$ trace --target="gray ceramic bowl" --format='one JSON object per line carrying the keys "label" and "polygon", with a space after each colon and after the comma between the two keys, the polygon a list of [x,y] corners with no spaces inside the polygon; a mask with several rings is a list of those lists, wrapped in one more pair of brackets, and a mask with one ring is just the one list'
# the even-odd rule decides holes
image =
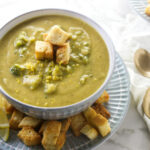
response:
{"label": "gray ceramic bowl", "polygon": [[13,28],[17,25],[27,20],[41,16],[50,15],[61,15],[70,16],[76,18],[78,18],[83,21],[90,25],[97,30],[97,31],[102,37],[106,44],[108,49],[109,55],[110,64],[108,74],[102,86],[94,93],[90,96],[77,103],[70,105],[62,107],[58,107],[48,108],[32,106],[21,102],[16,99],[12,97],[1,87],[0,88],[1,93],[5,95],[9,102],[19,110],[24,113],[31,116],[43,119],[62,119],[76,114],[79,113],[84,110],[89,106],[93,104],[97,98],[101,95],[110,79],[113,72],[115,60],[115,53],[113,44],[107,33],[105,32],[101,26],[97,24],[92,20],[87,17],[72,11],[65,10],[59,9],[45,9],[41,10],[38,10],[26,13],[22,15],[17,17],[9,22],[1,28],[0,33],[0,39],[10,30]]}

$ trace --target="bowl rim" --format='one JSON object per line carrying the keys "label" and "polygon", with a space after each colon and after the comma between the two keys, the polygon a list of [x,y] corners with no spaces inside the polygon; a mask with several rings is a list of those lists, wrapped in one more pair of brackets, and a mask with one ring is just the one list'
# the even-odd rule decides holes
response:
{"label": "bowl rim", "polygon": [[[80,101],[69,105],[57,107],[44,107],[36,106],[22,102],[15,98],[11,96],[3,89],[1,85],[0,86],[0,92],[9,99],[19,104],[29,108],[31,109],[46,110],[59,110],[63,109],[76,107],[83,104],[87,101],[91,101],[93,96],[101,94],[106,86],[108,81],[113,73],[115,61],[115,47],[110,37],[104,29],[104,28],[89,17],[86,16],[75,11],[67,10],[68,9],[52,8],[48,8],[44,9],[39,9],[27,12],[17,16],[9,21],[1,28],[0,29],[0,35],[2,31],[13,22],[18,21],[16,20],[22,17],[34,13],[35,13],[47,11],[55,11],[58,13],[57,15],[67,16],[68,13],[72,18],[81,19],[80,20],[87,23],[87,24],[93,28],[99,33],[103,40],[107,48],[109,56],[109,67],[107,75],[104,81],[100,87],[93,93],[89,96]],[[94,25],[103,32],[104,36],[108,38],[107,39],[111,48],[111,50],[112,51],[108,50],[108,45],[104,39],[104,37],[98,32],[96,28],[91,25],[90,23]],[[41,16],[47,16],[49,15],[44,14],[44,15],[37,16],[26,19],[25,20],[20,22],[13,27],[8,30],[2,37],[4,36],[12,29],[16,26],[22,23],[31,19],[37,18]],[[51,15],[55,15],[57,14],[55,13],[50,13],[49,16]],[[91,22],[89,23],[84,20]],[[81,16],[78,18],[77,17],[77,16]],[[111,57],[110,58],[110,53],[111,53]],[[65,12],[66,14],[62,14]],[[74,14],[75,16],[72,15]],[[110,61],[111,59],[111,63]]]}

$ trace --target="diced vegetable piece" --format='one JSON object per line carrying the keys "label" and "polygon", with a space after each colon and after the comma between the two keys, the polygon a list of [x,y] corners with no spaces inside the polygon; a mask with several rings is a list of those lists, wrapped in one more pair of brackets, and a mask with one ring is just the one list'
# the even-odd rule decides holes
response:
{"label": "diced vegetable piece", "polygon": [[55,92],[56,90],[56,85],[51,83],[50,84],[46,84],[45,86],[45,90],[43,91],[47,94],[50,94]]}
{"label": "diced vegetable piece", "polygon": [[83,63],[85,64],[89,63],[87,62],[89,61],[87,56],[84,56],[83,59]]}
{"label": "diced vegetable piece", "polygon": [[27,47],[21,47],[18,49],[17,50],[19,54],[19,56],[22,56],[20,57],[24,56],[24,55],[27,51]]}
{"label": "diced vegetable piece", "polygon": [[14,44],[15,47],[18,48],[26,45],[29,40],[29,38],[26,33],[27,32],[21,32],[17,39],[16,40]]}
{"label": "diced vegetable piece", "polygon": [[67,43],[65,44],[61,47],[57,49],[56,54],[56,62],[60,64],[68,64],[70,59],[70,54],[71,52],[70,45],[71,44]]}
{"label": "diced vegetable piece", "polygon": [[83,75],[82,77],[81,75],[80,82],[81,84],[85,84],[86,80],[91,76],[88,75]]}
{"label": "diced vegetable piece", "polygon": [[23,78],[23,84],[26,85],[32,90],[36,88],[40,85],[42,79],[41,78],[39,75],[25,75]]}
{"label": "diced vegetable piece", "polygon": [[67,65],[67,69],[66,67],[68,73],[71,73],[72,71],[72,67],[69,65]]}
{"label": "diced vegetable piece", "polygon": [[61,76],[63,74],[59,66],[57,65],[55,65],[55,67],[52,73],[53,76]]}
{"label": "diced vegetable piece", "polygon": [[23,75],[24,71],[25,68],[21,65],[17,64],[13,65],[10,69],[10,71],[13,75],[18,76]]}
{"label": "diced vegetable piece", "polygon": [[87,48],[83,48],[82,47],[81,52],[83,55],[88,55],[89,53],[89,49]]}
{"label": "diced vegetable piece", "polygon": [[69,37],[69,34],[63,30],[57,25],[54,25],[51,29],[46,38],[45,41],[50,42],[55,45],[59,45],[60,46],[64,44]]}
{"label": "diced vegetable piece", "polygon": [[72,53],[71,56],[71,60],[75,61],[73,62],[81,63],[81,60],[79,56],[74,53]]}
{"label": "diced vegetable piece", "polygon": [[75,40],[77,39],[77,35],[72,35],[72,39]]}
{"label": "diced vegetable piece", "polygon": [[15,47],[20,47],[25,45],[26,43],[26,42],[20,39],[18,39],[15,43]]}
{"label": "diced vegetable piece", "polygon": [[52,44],[51,44],[48,42],[40,41],[36,41],[35,48],[35,55],[36,59],[40,60],[45,58],[49,59],[53,59],[53,48]]}

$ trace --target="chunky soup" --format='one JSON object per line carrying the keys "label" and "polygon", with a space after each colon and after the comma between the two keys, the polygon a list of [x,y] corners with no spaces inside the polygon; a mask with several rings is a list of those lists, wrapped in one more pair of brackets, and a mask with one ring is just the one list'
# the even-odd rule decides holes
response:
{"label": "chunky soup", "polygon": [[0,84],[5,91],[11,96],[19,100],[20,101],[31,105],[43,107],[57,107],[69,105],[80,101],[86,98],[95,92],[103,83],[107,75],[109,66],[109,57],[107,48],[101,36],[97,32],[97,31],[83,21],[70,17],[58,15],[53,15],[51,16],[45,16],[29,20],[17,26],[7,33],[0,42]]}

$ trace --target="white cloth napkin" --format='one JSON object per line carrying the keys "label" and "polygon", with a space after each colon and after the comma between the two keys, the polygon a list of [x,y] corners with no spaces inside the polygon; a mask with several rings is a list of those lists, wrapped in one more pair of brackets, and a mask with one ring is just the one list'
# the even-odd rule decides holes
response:
{"label": "white cloth napkin", "polygon": [[[137,106],[137,109],[139,113],[146,123],[149,130],[150,132],[150,120],[145,114],[143,111],[142,106],[143,99],[147,89],[150,87],[150,78],[145,77],[139,73],[134,64],[134,55],[135,51],[139,48],[142,48],[148,50],[150,53],[150,23],[147,22],[138,16],[133,14],[128,14],[123,21],[119,22],[111,23],[111,28],[114,32],[113,31],[114,35],[112,35],[113,38],[115,43],[116,49],[119,53],[123,59],[129,72],[131,85],[131,93],[133,97],[132,99],[136,102]],[[117,23],[117,28],[116,26]]]}
{"label": "white cloth napkin", "polygon": [[134,65],[133,61],[133,57],[135,52],[138,48],[142,48],[146,49],[150,51],[150,24],[135,14],[133,14],[129,8],[127,0],[112,0],[114,1],[106,0],[67,0],[44,0],[40,1],[34,0],[28,0],[24,1],[16,0],[7,0],[3,1],[0,1],[0,28],[7,22],[11,19],[25,12],[37,9],[48,8],[60,8],[72,10],[84,14],[88,16],[103,26],[112,38],[115,44],[116,49],[123,59],[126,65],[130,75],[131,85],[131,91],[133,98],[136,102],[138,111],[145,121],[150,131],[150,119],[146,117],[143,111],[141,106],[146,89],[150,86],[150,79],[142,76],[137,70]]}

